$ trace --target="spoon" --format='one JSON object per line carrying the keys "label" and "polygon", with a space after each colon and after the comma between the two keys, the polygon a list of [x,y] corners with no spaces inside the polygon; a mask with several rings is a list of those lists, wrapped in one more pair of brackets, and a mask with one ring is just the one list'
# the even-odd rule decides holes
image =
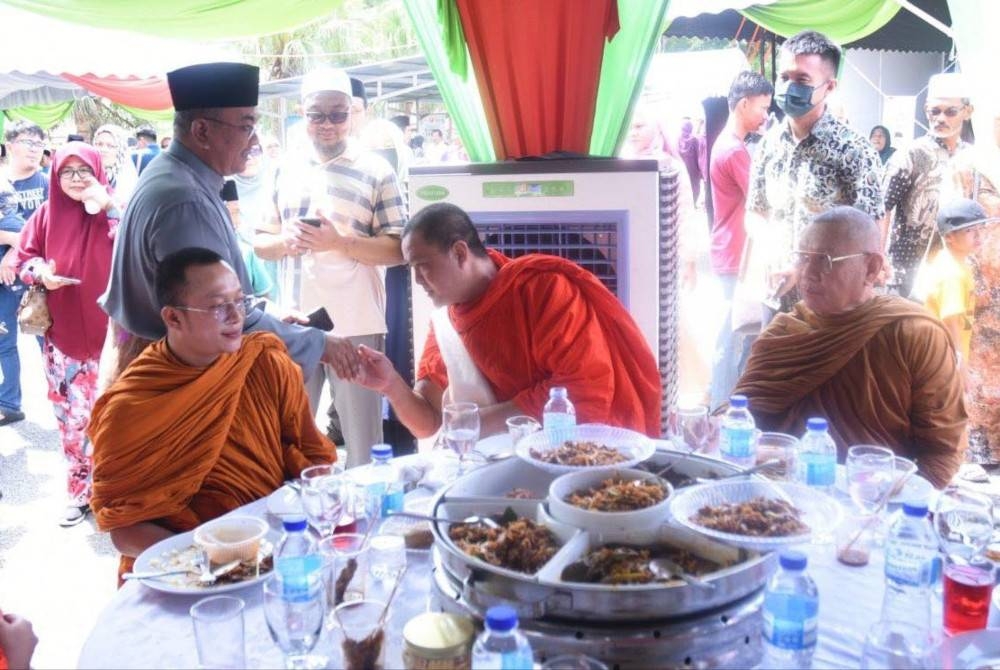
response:
{"label": "spoon", "polygon": [[704,580],[685,572],[681,566],[671,559],[667,558],[654,558],[650,562],[648,567],[656,578],[667,580],[673,577],[678,577],[689,585],[713,590],[716,589],[716,584]]}
{"label": "spoon", "polygon": [[179,574],[183,574],[192,572],[192,567],[184,567],[186,568],[181,568],[159,571],[133,572],[129,572],[122,575],[122,580],[145,579],[150,579]]}
{"label": "spoon", "polygon": [[423,514],[403,511],[391,511],[388,516],[399,516],[449,524],[482,524],[489,528],[500,528],[499,524],[491,518],[475,515],[467,517],[461,520],[450,519]]}
{"label": "spoon", "polygon": [[695,479],[700,483],[710,483],[720,481],[727,479],[748,476],[756,473],[776,466],[782,463],[781,459],[771,459],[760,463],[750,468],[742,470],[738,472],[729,474],[714,478],[705,478],[699,477]]}

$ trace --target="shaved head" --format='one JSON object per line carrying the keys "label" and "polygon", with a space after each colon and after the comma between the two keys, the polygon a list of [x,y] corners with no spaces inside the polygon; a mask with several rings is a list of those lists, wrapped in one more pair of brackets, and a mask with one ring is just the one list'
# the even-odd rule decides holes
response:
{"label": "shaved head", "polygon": [[807,229],[815,227],[821,230],[823,237],[832,236],[849,242],[859,251],[871,253],[880,253],[881,236],[878,226],[874,220],[867,214],[853,207],[847,206],[837,206],[815,217]]}

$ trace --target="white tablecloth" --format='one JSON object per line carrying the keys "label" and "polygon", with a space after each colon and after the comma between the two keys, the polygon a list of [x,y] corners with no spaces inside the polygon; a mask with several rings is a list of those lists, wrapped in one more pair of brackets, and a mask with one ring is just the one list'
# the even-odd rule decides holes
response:
{"label": "white tablecloth", "polygon": [[[191,668],[197,666],[197,655],[188,609],[199,597],[171,595],[152,590],[136,582],[128,582],[117,594],[98,619],[81,653],[79,668]],[[820,596],[819,641],[814,661],[814,668],[859,668],[865,634],[879,618],[883,591],[883,556],[880,550],[873,551],[870,564],[863,567],[849,567],[837,562],[833,544],[804,546],[809,559],[809,571],[817,584]],[[430,563],[428,552],[409,551],[405,581],[394,605],[389,625],[387,667],[401,667],[402,626],[413,616],[432,607]],[[246,638],[247,660],[250,668],[274,668],[282,666],[281,654],[271,639],[263,616],[261,587],[256,585],[233,593],[246,601]],[[277,528],[277,522],[266,513],[265,501],[261,500],[241,508],[240,512],[264,516]],[[316,651],[339,658],[333,651],[333,644],[328,634],[318,644]],[[935,621],[940,621],[940,599],[936,596],[931,606]],[[409,497],[428,494],[419,489]]]}

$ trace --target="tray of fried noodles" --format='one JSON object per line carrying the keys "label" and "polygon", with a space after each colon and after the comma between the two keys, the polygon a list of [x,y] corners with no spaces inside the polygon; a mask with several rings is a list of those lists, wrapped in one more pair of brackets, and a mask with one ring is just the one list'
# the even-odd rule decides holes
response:
{"label": "tray of fried noodles", "polygon": [[629,468],[649,458],[655,450],[655,443],[643,434],[626,429],[597,424],[585,424],[572,427],[538,431],[524,438],[517,444],[515,452],[521,459],[553,474],[563,474],[584,470]]}
{"label": "tray of fried noodles", "polygon": [[670,513],[676,522],[707,536],[739,547],[767,551],[784,546],[809,542],[817,530],[832,531],[840,522],[843,512],[839,502],[817,489],[795,484],[752,480],[748,481],[722,481],[683,489],[670,500]]}

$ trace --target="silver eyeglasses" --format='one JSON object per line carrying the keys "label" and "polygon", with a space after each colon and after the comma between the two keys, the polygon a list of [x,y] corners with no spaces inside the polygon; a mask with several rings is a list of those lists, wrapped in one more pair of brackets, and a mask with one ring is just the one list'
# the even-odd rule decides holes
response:
{"label": "silver eyeglasses", "polygon": [[236,124],[220,119],[212,117],[201,117],[205,120],[241,130],[245,133],[248,139],[256,134],[258,129],[257,125],[253,124]]}
{"label": "silver eyeglasses", "polygon": [[233,314],[242,317],[252,310],[254,301],[253,297],[246,296],[237,300],[222,303],[210,308],[201,308],[178,305],[173,305],[174,308],[184,311],[196,312],[212,314],[219,323],[225,323]]}
{"label": "silver eyeglasses", "polygon": [[814,260],[819,260],[821,263],[820,267],[821,273],[826,274],[832,272],[834,264],[848,259],[871,255],[871,252],[862,252],[836,257],[832,257],[828,254],[822,252],[802,251],[792,251],[789,258],[790,263],[794,268],[799,269],[806,267]]}

